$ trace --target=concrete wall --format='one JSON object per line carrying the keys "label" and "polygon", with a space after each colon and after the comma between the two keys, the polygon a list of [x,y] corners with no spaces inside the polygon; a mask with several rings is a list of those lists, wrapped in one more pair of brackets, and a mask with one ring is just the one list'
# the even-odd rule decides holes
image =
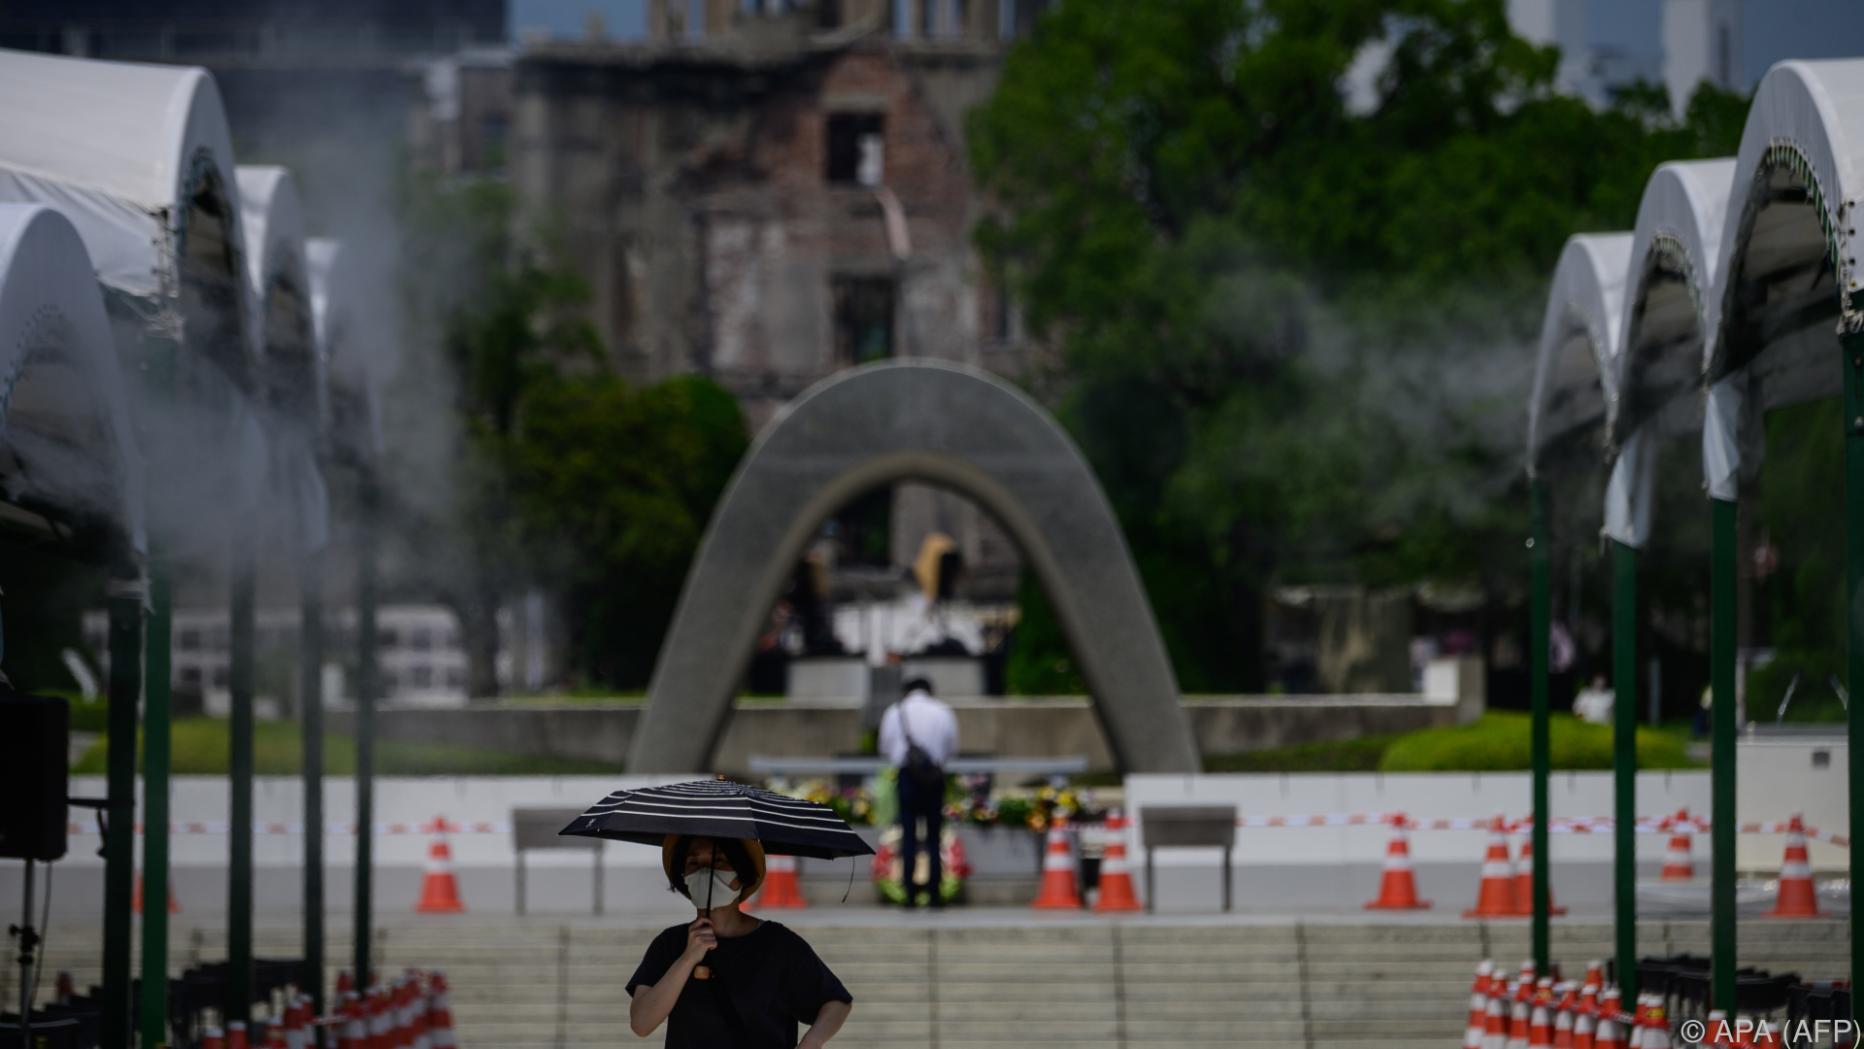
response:
{"label": "concrete wall", "polygon": [[[1294,743],[1337,740],[1453,724],[1468,717],[1468,705],[1403,695],[1383,697],[1193,697],[1182,702],[1203,753],[1231,753]],[[643,710],[641,703],[579,703],[551,706],[493,704],[446,711],[388,709],[377,712],[377,729],[384,738],[464,744],[529,754],[614,762],[620,769]],[[961,750],[967,754],[1038,757],[1086,755],[1093,771],[1116,770],[1090,702],[1080,697],[1002,700],[952,700],[960,722]],[[860,711],[837,701],[768,703],[737,702],[712,765],[720,771],[746,771],[751,755],[826,756],[856,752],[861,742]],[[333,731],[349,731],[350,714],[332,713]]]}

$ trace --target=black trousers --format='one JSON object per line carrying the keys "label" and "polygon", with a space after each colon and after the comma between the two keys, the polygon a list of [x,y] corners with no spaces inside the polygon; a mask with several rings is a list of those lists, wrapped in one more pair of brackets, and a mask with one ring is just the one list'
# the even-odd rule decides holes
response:
{"label": "black trousers", "polygon": [[[899,781],[899,816],[902,833],[902,878],[909,903],[919,889],[927,890],[934,899],[938,898],[942,879],[941,839],[944,801],[942,784],[936,793],[916,788],[902,770]],[[928,852],[929,885],[916,886],[912,880],[917,867],[917,859],[922,847]]]}

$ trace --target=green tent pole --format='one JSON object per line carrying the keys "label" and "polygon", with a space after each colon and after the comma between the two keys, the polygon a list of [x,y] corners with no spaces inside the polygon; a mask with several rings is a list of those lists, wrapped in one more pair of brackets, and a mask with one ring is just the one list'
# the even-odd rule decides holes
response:
{"label": "green tent pole", "polygon": [[356,816],[353,923],[354,981],[359,989],[369,985],[371,938],[374,707],[377,699],[376,556],[377,503],[374,474],[365,466],[361,487],[358,528],[357,641],[357,674],[355,728],[356,766],[355,774]]}
{"label": "green tent pole", "polygon": [[1612,619],[1614,683],[1613,719],[1615,943],[1616,979],[1625,1001],[1635,1001],[1637,949],[1635,884],[1636,872],[1636,763],[1635,734],[1637,717],[1636,656],[1638,554],[1635,548],[1612,539],[1613,600]]}
{"label": "green tent pole", "polygon": [[1731,1017],[1735,1013],[1737,938],[1735,895],[1736,861],[1736,690],[1737,544],[1738,503],[1712,498],[1711,635],[1710,683],[1712,692],[1711,715],[1711,979],[1712,1007],[1726,1010]]}
{"label": "green tent pole", "polygon": [[141,1045],[156,1046],[168,1041],[167,979],[168,917],[166,902],[170,895],[169,846],[171,739],[170,725],[172,596],[167,564],[153,555],[149,560],[149,616],[145,631],[145,705],[143,735],[144,815],[144,902],[138,1030]]}
{"label": "green tent pole", "polygon": [[144,590],[140,579],[118,579],[112,583],[108,604],[110,671],[107,723],[107,770],[104,897],[103,992],[100,1033],[102,1049],[129,1049],[135,1009],[131,989],[131,920],[135,805],[134,792],[138,703],[143,688],[143,634]]}
{"label": "green tent pole", "polygon": [[304,970],[300,982],[311,996],[315,1015],[324,1016],[324,922],[323,699],[322,691],[323,625],[322,561],[317,551],[304,551],[300,564],[300,685],[305,841],[303,881],[303,916]]}
{"label": "green tent pole", "polygon": [[1549,929],[1550,904],[1548,835],[1550,756],[1549,659],[1550,628],[1550,557],[1544,484],[1536,478],[1530,485],[1532,532],[1530,548],[1532,599],[1530,628],[1532,724],[1532,838],[1533,850],[1532,953],[1539,973],[1550,972]]}
{"label": "green tent pole", "polygon": [[254,613],[256,567],[250,538],[236,538],[232,569],[230,649],[230,823],[227,933],[229,965],[228,999],[225,1016],[228,1021],[248,1022],[254,996],[252,934],[253,851]]}
{"label": "green tent pole", "polygon": [[[1864,596],[1864,331],[1853,331],[1843,335],[1845,417],[1847,421],[1845,448],[1845,520],[1848,594],[1847,609],[1847,680],[1850,699],[1847,704],[1847,744],[1853,755],[1849,763],[1849,827],[1851,842],[1849,875],[1852,886],[1860,885],[1864,870],[1859,864],[1859,842],[1864,842],[1864,776],[1864,761],[1857,760],[1855,743],[1864,735]],[[1853,988],[1864,978],[1864,931],[1858,907],[1850,908],[1851,974]]]}

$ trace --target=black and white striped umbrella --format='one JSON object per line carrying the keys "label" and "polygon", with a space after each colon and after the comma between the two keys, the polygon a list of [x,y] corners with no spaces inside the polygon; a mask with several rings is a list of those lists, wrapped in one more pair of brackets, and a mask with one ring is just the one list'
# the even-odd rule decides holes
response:
{"label": "black and white striped umbrella", "polygon": [[705,780],[613,792],[571,821],[559,834],[599,837],[659,846],[667,834],[758,839],[766,853],[828,859],[872,854],[874,850],[834,812],[824,805],[725,780]]}

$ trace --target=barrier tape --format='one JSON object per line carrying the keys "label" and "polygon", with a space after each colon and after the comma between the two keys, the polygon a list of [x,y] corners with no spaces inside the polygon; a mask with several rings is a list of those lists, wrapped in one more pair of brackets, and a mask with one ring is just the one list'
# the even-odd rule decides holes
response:
{"label": "barrier tape", "polygon": [[[1240,816],[1235,823],[1239,828],[1254,829],[1367,826],[1390,825],[1402,820],[1406,831],[1486,831],[1494,826],[1495,818],[1463,817],[1421,819],[1395,812],[1375,812],[1277,816]],[[1660,818],[1639,818],[1634,825],[1639,833],[1709,832],[1711,825],[1708,820],[1695,817],[1682,818],[1668,816]],[[1558,834],[1590,834],[1611,833],[1616,823],[1612,817],[1556,817],[1549,822],[1548,832]],[[1790,822],[1745,822],[1738,826],[1738,833],[1785,834],[1792,828]],[[1801,826],[1805,838],[1848,848],[1849,840],[1846,835],[1824,832],[1813,826]],[[1509,833],[1521,832],[1533,826],[1532,818],[1502,820],[1504,830]]]}

